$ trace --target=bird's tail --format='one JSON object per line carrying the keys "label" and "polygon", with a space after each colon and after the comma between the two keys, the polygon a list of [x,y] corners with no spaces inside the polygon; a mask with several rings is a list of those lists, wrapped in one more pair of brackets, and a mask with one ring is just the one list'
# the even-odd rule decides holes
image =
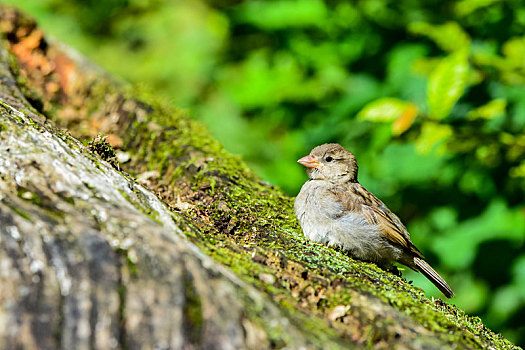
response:
{"label": "bird's tail", "polygon": [[418,257],[414,257],[414,263],[418,271],[419,271],[428,279],[448,298],[454,297],[455,294],[450,287],[440,275],[424,260]]}

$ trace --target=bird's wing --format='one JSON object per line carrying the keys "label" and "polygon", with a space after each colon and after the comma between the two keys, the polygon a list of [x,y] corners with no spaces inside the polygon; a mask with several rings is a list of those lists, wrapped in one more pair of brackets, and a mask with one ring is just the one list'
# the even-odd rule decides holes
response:
{"label": "bird's wing", "polygon": [[381,233],[384,238],[411,251],[418,256],[423,257],[422,253],[411,242],[409,233],[398,217],[388,209],[384,203],[358,183],[351,183],[345,192],[337,194],[338,199],[347,210],[360,212],[367,221],[371,224],[378,225]]}

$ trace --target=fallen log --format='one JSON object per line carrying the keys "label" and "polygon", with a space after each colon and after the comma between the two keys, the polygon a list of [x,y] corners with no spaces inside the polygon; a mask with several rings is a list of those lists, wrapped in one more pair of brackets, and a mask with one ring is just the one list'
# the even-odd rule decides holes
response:
{"label": "fallen log", "polygon": [[201,126],[176,109],[146,93],[115,80],[64,45],[47,40],[34,21],[9,6],[0,6],[0,29],[5,39],[0,49],[0,285],[0,349],[93,348],[157,349],[177,348],[260,349],[273,348],[351,348],[372,347],[380,349],[480,348],[517,349],[509,341],[487,329],[478,319],[441,300],[426,298],[421,290],[373,264],[353,260],[342,252],[304,240],[292,211],[292,200],[256,176],[240,159],[227,153]]}

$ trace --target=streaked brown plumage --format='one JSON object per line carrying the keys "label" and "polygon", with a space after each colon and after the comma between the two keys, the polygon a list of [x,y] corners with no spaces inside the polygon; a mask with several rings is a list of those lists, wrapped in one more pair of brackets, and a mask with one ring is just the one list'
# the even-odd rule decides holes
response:
{"label": "streaked brown plumage", "polygon": [[424,274],[446,297],[451,297],[455,294],[444,280],[424,259],[422,254],[411,241],[409,233],[398,217],[387,208],[384,203],[363,187],[357,180],[358,167],[354,155],[338,144],[323,144],[313,149],[308,156],[301,158],[298,162],[307,167],[307,172],[310,179],[303,186],[295,201],[295,212],[306,237],[314,241],[340,247],[356,258],[388,266],[393,262],[398,262]]}

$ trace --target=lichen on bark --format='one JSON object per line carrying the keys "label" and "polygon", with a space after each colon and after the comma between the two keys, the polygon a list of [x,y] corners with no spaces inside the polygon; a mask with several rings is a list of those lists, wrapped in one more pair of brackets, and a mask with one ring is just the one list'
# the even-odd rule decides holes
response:
{"label": "lichen on bark", "polygon": [[[116,82],[87,62],[76,58],[63,46],[47,42],[33,22],[9,7],[0,10],[1,28],[8,32],[6,44],[11,53],[2,55],[1,72],[9,88],[0,97],[7,122],[2,127],[9,134],[16,120],[9,108],[17,110],[28,123],[20,133],[36,127],[75,149],[75,157],[69,159],[70,167],[85,166],[86,171],[99,172],[115,180],[99,187],[87,182],[83,191],[96,201],[104,186],[111,186],[113,210],[89,211],[77,193],[62,194],[55,187],[47,197],[32,200],[35,193],[28,184],[13,198],[6,196],[10,212],[22,211],[15,226],[33,215],[35,208],[49,209],[43,203],[67,203],[44,214],[63,221],[73,215],[91,230],[107,230],[109,235],[104,241],[91,236],[78,271],[102,269],[93,275],[111,281],[106,285],[93,277],[88,284],[94,290],[108,288],[107,310],[113,310],[107,322],[116,328],[104,329],[109,333],[95,339],[115,339],[120,346],[128,347],[141,341],[150,344],[176,329],[177,339],[199,348],[215,337],[232,346],[278,347],[306,345],[319,348],[363,346],[379,348],[516,348],[507,340],[485,328],[480,320],[443,301],[426,298],[421,290],[372,264],[353,260],[343,252],[304,240],[292,210],[292,200],[254,174],[240,159],[227,153],[208,133],[203,126],[191,120],[181,111],[143,91]],[[120,165],[123,172],[112,169],[76,142],[74,137],[87,143],[101,133],[107,136],[107,140],[126,161]],[[61,340],[71,320],[63,310],[68,305],[61,296],[56,303],[58,335],[54,338]],[[123,218],[136,225],[152,225],[138,232],[107,220],[111,218]],[[205,315],[226,313],[230,308],[235,317],[225,319],[222,325],[206,319]],[[99,248],[106,255],[107,271],[93,263]],[[219,267],[205,268],[212,261],[199,252],[228,267],[237,277]],[[242,332],[226,338],[228,319]],[[9,93],[30,102],[15,104]],[[152,333],[135,324],[152,324]],[[186,239],[192,243],[183,249],[176,247]],[[60,249],[84,247],[83,241]],[[225,301],[212,304],[214,294]],[[128,238],[134,243],[128,247],[121,247]],[[158,200],[162,200],[172,213],[165,211]],[[55,125],[68,130],[73,137],[57,129]],[[137,223],[132,219],[133,214],[145,221]],[[46,171],[42,170],[34,178],[45,177]],[[284,323],[272,323],[271,319],[288,320]],[[86,328],[93,330],[94,322],[92,318]],[[41,113],[50,121],[45,123],[37,112]],[[173,237],[166,233],[166,226],[170,226]],[[151,294],[141,295],[141,289],[149,290]],[[157,197],[152,195],[141,187],[148,187]],[[151,291],[151,282],[159,291]],[[170,308],[177,312],[168,317]],[[52,258],[46,257],[55,268]],[[78,293],[87,293],[79,287]]]}

